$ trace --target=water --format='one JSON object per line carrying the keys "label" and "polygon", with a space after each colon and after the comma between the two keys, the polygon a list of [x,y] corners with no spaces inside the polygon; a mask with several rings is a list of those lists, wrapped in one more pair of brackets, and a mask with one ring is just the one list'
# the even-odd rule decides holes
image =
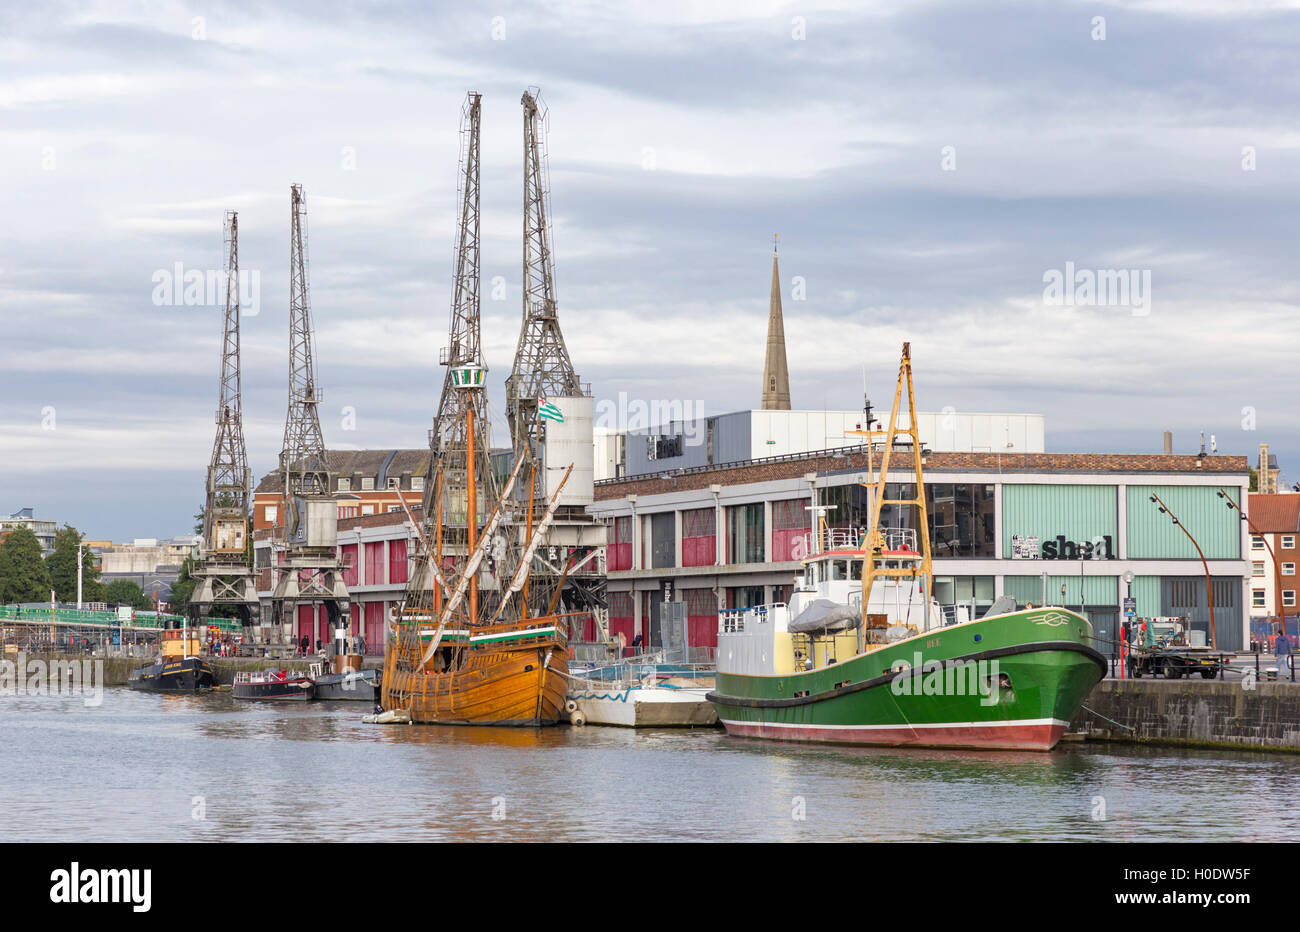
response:
{"label": "water", "polygon": [[13,696],[0,699],[0,809],[5,815],[0,841],[453,840],[838,840],[1185,841],[1288,840],[1300,838],[1300,813],[1280,811],[1300,775],[1300,756],[1069,744],[1050,754],[798,746],[731,738],[720,731],[637,731],[596,727],[520,730],[362,724],[363,703],[249,704],[224,695],[170,696],[106,689],[101,707],[87,708],[80,698]]}

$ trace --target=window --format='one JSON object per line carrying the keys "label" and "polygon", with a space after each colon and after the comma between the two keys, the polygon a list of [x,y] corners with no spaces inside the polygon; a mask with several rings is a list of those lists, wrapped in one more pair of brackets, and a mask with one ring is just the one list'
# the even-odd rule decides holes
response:
{"label": "window", "polygon": [[374,490],[374,477],[367,476],[362,478],[361,485],[362,490]]}
{"label": "window", "polygon": [[351,478],[340,478],[338,481],[338,491],[345,492],[351,490]]}
{"label": "window", "polygon": [[264,513],[265,520],[269,523],[274,524],[277,519],[277,506],[273,505],[265,506]]}
{"label": "window", "polygon": [[411,479],[411,491],[424,491],[424,476],[413,476]]}
{"label": "window", "polygon": [[1283,590],[1283,605],[1286,607],[1295,607],[1296,603],[1296,595],[1295,590]]}
{"label": "window", "polygon": [[1254,561],[1252,564],[1252,576],[1261,576],[1265,576],[1264,561]]}
{"label": "window", "polygon": [[387,508],[388,513],[398,512],[403,510],[401,504],[397,505],[389,505]]}
{"label": "window", "polygon": [[1263,549],[1265,545],[1263,537],[1256,535],[1252,535],[1251,542],[1251,547],[1254,549]]}
{"label": "window", "polygon": [[832,560],[831,575],[832,580],[845,580],[847,577],[847,561],[841,560]]}
{"label": "window", "polygon": [[1259,589],[1254,589],[1252,592],[1252,607],[1261,608],[1266,608],[1265,595],[1265,590]]}
{"label": "window", "polygon": [[1281,549],[1295,549],[1295,535],[1285,535],[1281,537]]}
{"label": "window", "polygon": [[728,532],[727,549],[728,558],[727,562],[731,564],[748,563],[760,563],[764,561],[765,525],[765,508],[763,502],[727,507]]}
{"label": "window", "polygon": [[367,504],[361,506],[361,515],[370,515],[374,514],[374,505]]}
{"label": "window", "polygon": [[400,479],[397,477],[387,477],[387,489],[392,490],[400,489]]}
{"label": "window", "polygon": [[1295,562],[1283,562],[1281,565],[1281,571],[1282,575],[1287,576],[1295,575]]}

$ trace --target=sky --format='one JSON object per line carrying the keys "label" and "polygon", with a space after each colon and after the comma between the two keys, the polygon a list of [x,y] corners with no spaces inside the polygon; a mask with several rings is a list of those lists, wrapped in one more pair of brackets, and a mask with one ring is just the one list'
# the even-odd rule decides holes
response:
{"label": "sky", "polygon": [[882,400],[892,388],[901,342],[911,340],[919,409],[1044,413],[1049,451],[1158,452],[1166,428],[1177,452],[1196,452],[1201,430],[1224,452],[1251,456],[1266,441],[1287,473],[1300,480],[1296,251],[1300,178],[1300,0],[1090,0],[1086,2],[799,2],[491,3],[227,2],[55,3],[0,6],[0,316],[0,514],[28,506],[97,540],[191,533],[214,438],[223,294],[165,301],[167,274],[221,270],[224,211],[239,211],[241,268],[253,278],[242,324],[243,403],[250,467],[260,477],[276,463],[287,403],[289,185],[304,185],[322,425],[329,448],[422,447],[438,400],[452,286],[460,109],[469,89],[483,93],[482,166],[483,336],[498,443],[507,442],[500,413],[521,320],[522,90],[537,85],[548,108],[551,205],[560,322],[575,366],[598,400],[686,403],[710,414],[759,404],[774,234],[778,233],[793,407],[859,408],[865,381]]}

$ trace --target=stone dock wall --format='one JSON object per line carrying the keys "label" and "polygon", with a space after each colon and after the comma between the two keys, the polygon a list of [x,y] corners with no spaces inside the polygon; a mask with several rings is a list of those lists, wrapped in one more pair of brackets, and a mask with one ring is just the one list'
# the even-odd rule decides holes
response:
{"label": "stone dock wall", "polygon": [[1269,682],[1244,683],[1237,680],[1167,680],[1145,679],[1103,680],[1093,690],[1073,719],[1069,730],[1096,740],[1255,750],[1300,751],[1300,684]]}

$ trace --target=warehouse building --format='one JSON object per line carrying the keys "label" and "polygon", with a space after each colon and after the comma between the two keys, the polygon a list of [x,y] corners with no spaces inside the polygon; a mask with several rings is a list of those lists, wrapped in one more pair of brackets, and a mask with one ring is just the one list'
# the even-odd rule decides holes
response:
{"label": "warehouse building", "polygon": [[[1187,616],[1193,631],[1233,651],[1247,645],[1252,569],[1245,523],[1218,496],[1219,490],[1244,504],[1250,484],[1245,456],[1148,454],[1071,454],[1007,451],[940,452],[927,449],[923,454],[937,600],[955,614],[981,611],[1004,593],[1026,602],[1062,604],[1087,613],[1103,646],[1116,638],[1126,596],[1135,600],[1137,616]],[[637,634],[653,645],[664,601],[684,601],[692,645],[716,646],[717,610],[785,600],[809,545],[812,505],[828,506],[827,524],[855,536],[871,523],[866,452],[858,447],[672,470],[599,482],[592,511],[609,522],[607,563],[610,630],[632,641]],[[889,505],[884,513],[890,526],[911,525],[914,515]],[[911,454],[895,454],[890,474],[905,477]],[[1205,555],[1205,566],[1183,527]],[[890,498],[911,497],[907,486]],[[1210,635],[1212,597],[1215,634]]]}

